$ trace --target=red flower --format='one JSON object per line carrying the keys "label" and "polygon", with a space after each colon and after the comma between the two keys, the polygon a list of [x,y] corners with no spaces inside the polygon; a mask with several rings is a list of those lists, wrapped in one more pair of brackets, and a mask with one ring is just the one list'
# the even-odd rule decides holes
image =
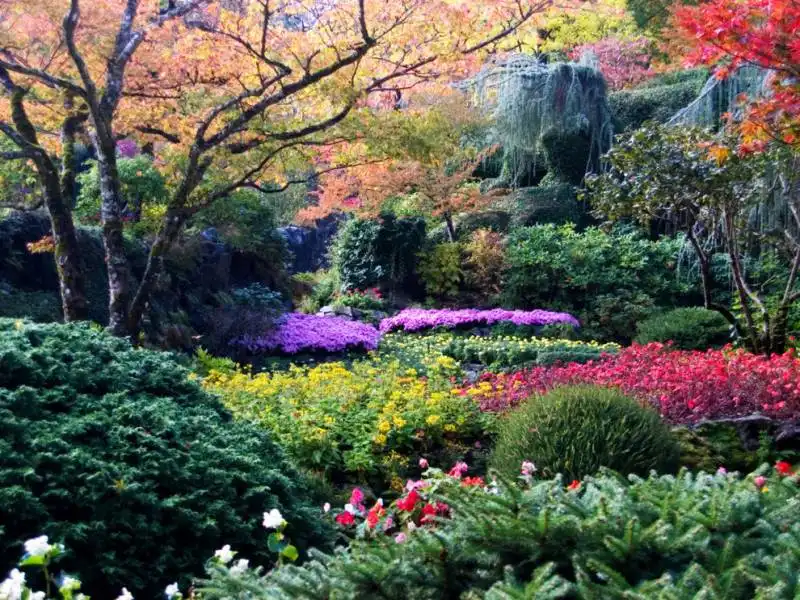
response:
{"label": "red flower", "polygon": [[431,520],[431,518],[437,514],[437,509],[435,505],[428,503],[422,508],[422,514],[421,523],[425,523]]}
{"label": "red flower", "polygon": [[336,516],[335,521],[339,524],[345,526],[349,526],[354,524],[355,520],[354,515],[349,512],[345,511]]}
{"label": "red flower", "polygon": [[414,489],[404,498],[397,501],[396,505],[399,510],[410,512],[413,511],[416,505],[421,499],[418,493]]}
{"label": "red flower", "polygon": [[781,476],[789,476],[794,474],[791,464],[785,461],[779,461],[775,463],[775,468]]}
{"label": "red flower", "polygon": [[367,515],[366,521],[369,528],[374,528],[378,523],[381,517],[385,512],[383,508],[382,503],[379,501],[371,508]]}
{"label": "red flower", "polygon": [[577,490],[581,487],[581,482],[577,480],[574,480],[569,484],[567,489],[572,491]]}
{"label": "red flower", "polygon": [[470,487],[473,486],[483,487],[485,484],[484,480],[480,477],[467,477],[462,480],[462,485]]}

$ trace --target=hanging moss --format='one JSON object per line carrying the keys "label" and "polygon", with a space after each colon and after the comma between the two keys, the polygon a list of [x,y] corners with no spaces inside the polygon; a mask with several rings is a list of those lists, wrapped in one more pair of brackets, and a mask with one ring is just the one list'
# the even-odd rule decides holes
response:
{"label": "hanging moss", "polygon": [[520,187],[520,175],[544,154],[543,133],[553,137],[579,135],[587,137],[584,172],[595,169],[603,152],[609,148],[613,137],[611,112],[607,100],[606,85],[601,73],[592,66],[569,62],[543,63],[537,57],[528,55],[515,55],[507,59],[489,65],[475,78],[463,86],[473,90],[477,103],[490,110],[494,117],[496,141],[504,146],[505,167],[510,171],[505,178],[513,187]]}

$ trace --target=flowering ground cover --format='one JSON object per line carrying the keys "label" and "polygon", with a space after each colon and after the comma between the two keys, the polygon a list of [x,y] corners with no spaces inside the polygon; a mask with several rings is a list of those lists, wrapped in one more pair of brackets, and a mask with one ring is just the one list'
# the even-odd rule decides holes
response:
{"label": "flowering ground cover", "polygon": [[576,327],[580,325],[576,318],[566,313],[537,310],[528,311],[497,309],[488,310],[470,309],[451,310],[447,309],[420,309],[412,308],[403,310],[397,314],[382,321],[380,325],[381,332],[400,330],[411,332],[440,327],[449,329],[461,327],[489,325],[505,322],[509,322],[519,326],[539,326],[565,324]]}
{"label": "flowering ground cover", "polygon": [[234,343],[254,353],[269,352],[278,352],[286,354],[295,354],[301,352],[339,352],[347,350],[373,350],[377,347],[380,337],[379,331],[371,325],[338,317],[326,317],[296,313],[288,313],[279,320],[274,330],[264,335],[245,335]]}
{"label": "flowering ground cover", "polygon": [[342,363],[327,363],[312,367],[292,367],[286,372],[252,374],[242,370],[227,372],[212,370],[204,381],[204,387],[220,396],[224,404],[238,417],[253,421],[269,430],[277,442],[303,467],[326,473],[334,479],[349,479],[372,475],[385,485],[396,473],[403,473],[414,462],[410,457],[422,452],[461,456],[483,438],[488,416],[480,411],[476,402],[457,393],[450,379],[459,373],[457,362],[449,357],[439,356],[423,378],[415,370],[406,368],[396,359],[376,357],[370,360],[356,361],[349,368]]}
{"label": "flowering ground cover", "polygon": [[477,399],[485,411],[503,411],[535,393],[540,393],[562,384],[587,383],[617,387],[659,410],[663,418],[672,423],[692,423],[700,420],[742,416],[758,413],[776,417],[800,417],[800,362],[792,352],[768,357],[751,354],[741,350],[677,351],[665,345],[656,343],[643,346],[635,345],[624,349],[616,355],[587,363],[537,367],[510,374],[487,374],[476,384],[464,389],[463,393]]}
{"label": "flowering ground cover", "polygon": [[470,336],[456,335],[450,332],[429,334],[411,335],[400,333],[390,333],[383,336],[379,347],[382,352],[397,356],[406,363],[419,368],[425,368],[420,363],[426,361],[430,363],[435,357],[445,355],[463,363],[479,364],[493,370],[558,363],[583,362],[600,358],[603,354],[619,352],[619,345],[612,343],[584,342],[560,339],[530,338],[515,336]]}

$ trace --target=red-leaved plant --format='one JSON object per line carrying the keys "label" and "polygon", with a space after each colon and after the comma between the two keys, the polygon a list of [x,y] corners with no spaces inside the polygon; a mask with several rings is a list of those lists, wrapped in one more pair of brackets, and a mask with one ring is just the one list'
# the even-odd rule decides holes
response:
{"label": "red-leaved plant", "polygon": [[667,345],[654,343],[643,346],[633,345],[617,354],[584,364],[572,364],[533,368],[509,374],[487,374],[479,382],[461,391],[477,398],[483,410],[495,412],[506,410],[533,394],[545,392],[559,385],[585,383],[616,387],[658,410],[664,419],[671,423],[688,423],[700,420],[743,416],[757,413],[784,418],[800,417],[800,363],[793,351],[768,357],[728,348],[703,352],[673,350]]}

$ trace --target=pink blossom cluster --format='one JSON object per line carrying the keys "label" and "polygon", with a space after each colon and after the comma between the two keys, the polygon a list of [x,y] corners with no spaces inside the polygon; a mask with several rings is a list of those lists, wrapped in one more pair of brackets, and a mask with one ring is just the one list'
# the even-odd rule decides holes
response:
{"label": "pink blossom cluster", "polygon": [[301,352],[338,352],[351,349],[373,350],[377,348],[380,338],[380,332],[371,325],[338,317],[328,317],[295,313],[288,313],[279,320],[274,330],[262,336],[246,335],[235,342],[252,352],[276,351],[287,354],[295,354]]}
{"label": "pink blossom cluster", "polygon": [[384,333],[394,330],[400,329],[411,332],[438,327],[452,328],[468,326],[491,325],[502,322],[509,322],[521,326],[541,326],[555,324],[567,324],[578,328],[579,320],[567,313],[546,311],[537,309],[529,311],[498,309],[485,310],[473,309],[452,310],[448,309],[421,309],[412,308],[403,310],[394,316],[381,320],[380,331]]}
{"label": "pink blossom cluster", "polygon": [[781,355],[756,355],[740,350],[677,351],[664,344],[653,343],[644,346],[634,345],[618,353],[584,364],[573,363],[546,367],[537,367],[509,374],[487,374],[479,382],[461,391],[478,399],[483,410],[502,411],[537,393],[543,393],[559,385],[586,383],[616,387],[659,410],[664,419],[671,423],[690,423],[705,419],[731,418],[759,413],[773,417],[786,418],[800,418],[800,362],[791,351]]}
{"label": "pink blossom cluster", "polygon": [[650,65],[652,55],[651,50],[652,43],[644,37],[631,40],[623,40],[616,38],[607,38],[597,42],[580,45],[574,48],[570,54],[571,60],[580,60],[584,54],[592,54],[597,61],[597,65],[612,90],[617,90],[638,84],[653,75]]}

